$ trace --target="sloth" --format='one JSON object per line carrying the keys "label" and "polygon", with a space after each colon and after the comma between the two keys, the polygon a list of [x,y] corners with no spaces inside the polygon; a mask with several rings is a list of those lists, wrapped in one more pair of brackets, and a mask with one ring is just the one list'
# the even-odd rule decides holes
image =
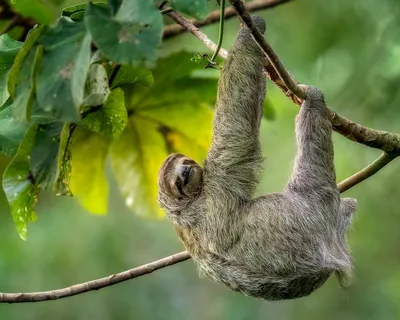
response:
{"label": "sloth", "polygon": [[[297,116],[295,129],[297,148],[292,175],[283,192],[268,194],[257,198],[253,196],[259,181],[263,161],[259,137],[262,107],[266,92],[266,81],[263,71],[264,55],[251,36],[250,30],[243,25],[220,75],[213,126],[213,138],[203,168],[193,160],[182,154],[170,154],[159,170],[158,181],[159,187],[158,202],[174,225],[179,237],[195,262],[200,275],[227,286],[246,295],[266,300],[285,300],[307,296],[323,285],[331,274],[336,274],[341,285],[346,285],[352,273],[352,263],[346,241],[346,232],[352,220],[352,214],[356,209],[356,199],[340,198],[336,183],[332,130],[323,94],[319,89],[311,86],[303,86],[306,96]],[[252,17],[260,32],[265,33],[265,21],[259,17]]]}

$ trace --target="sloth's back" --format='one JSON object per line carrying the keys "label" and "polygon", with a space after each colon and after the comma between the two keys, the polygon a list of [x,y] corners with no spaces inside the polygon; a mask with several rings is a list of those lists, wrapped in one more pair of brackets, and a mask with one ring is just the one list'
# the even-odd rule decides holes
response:
{"label": "sloth's back", "polygon": [[[322,286],[333,272],[341,272],[352,268],[350,257],[345,247],[344,238],[336,231],[340,199],[324,207],[322,213],[320,208],[304,202],[300,207],[298,203],[293,207],[284,193],[275,193],[257,199],[242,211],[243,218],[237,220],[237,226],[230,225],[226,228],[237,228],[237,241],[229,248],[224,247],[213,244],[216,253],[207,253],[206,258],[198,259],[200,274],[219,282],[223,283],[232,289],[248,295],[268,300],[292,299],[306,296]],[[226,239],[221,239],[221,244],[226,244]]]}

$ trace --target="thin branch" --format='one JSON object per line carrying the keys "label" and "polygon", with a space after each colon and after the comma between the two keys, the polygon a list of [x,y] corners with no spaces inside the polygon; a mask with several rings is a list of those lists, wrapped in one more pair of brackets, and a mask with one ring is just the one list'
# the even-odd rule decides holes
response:
{"label": "thin branch", "polygon": [[[13,303],[36,302],[60,299],[65,298],[95,290],[97,290],[122,282],[151,273],[155,271],[190,259],[190,254],[186,251],[181,252],[153,262],[128,270],[102,278],[78,284],[65,288],[42,292],[20,293],[0,293],[0,303]],[[383,153],[378,159],[357,173],[341,182],[337,186],[341,194],[342,193],[363,181],[377,172],[394,159],[397,155]]]}
{"label": "thin branch", "polygon": [[190,258],[190,255],[185,251],[164,258],[138,267],[102,278],[75,285],[65,288],[50,291],[26,293],[0,293],[0,303],[12,303],[31,302],[35,302],[60,299],[95,290],[97,290],[125,281],[144,275],[149,274],[156,270],[170,266],[186,260]]}
{"label": "thin branch", "polygon": [[[0,303],[13,303],[36,302],[60,299],[103,288],[144,275],[149,274],[157,270],[182,262],[191,258],[187,250],[156,261],[122,272],[98,279],[75,285],[65,288],[49,291],[25,293],[0,293]],[[340,192],[343,193],[357,184],[363,181],[377,172],[394,159],[397,155],[383,153],[378,159],[357,173],[341,182],[337,186]]]}
{"label": "thin branch", "polygon": [[[274,7],[292,1],[290,0],[255,0],[245,4],[246,9],[250,12],[253,12]],[[201,21],[193,19],[189,21],[197,27],[202,27],[219,21],[220,15],[220,10],[215,10],[210,13],[205,19]],[[172,24],[174,25],[169,25],[164,28],[163,38],[166,39],[180,34],[188,30],[179,24]],[[236,15],[235,10],[231,7],[226,9],[224,14],[225,20],[232,18]]]}
{"label": "thin branch", "polygon": [[396,155],[386,153],[382,153],[380,157],[370,164],[358,172],[344,180],[338,184],[338,188],[342,194],[344,192],[373,175],[380,170],[394,159],[396,158]]}
{"label": "thin branch", "polygon": [[[179,24],[183,26],[191,33],[197,38],[205,44],[211,51],[215,52],[217,48],[217,45],[211,40],[209,38],[187,19],[175,12],[171,12],[171,13],[166,14],[174,20]],[[222,48],[219,51],[219,56],[226,58],[228,55],[228,51]]]}
{"label": "thin branch", "polygon": [[[385,151],[378,159],[357,173],[338,184],[338,188],[341,193],[347,190],[371,176],[381,169],[400,154],[400,137],[398,134],[385,132],[367,128],[357,124],[338,115],[330,110],[333,128],[338,132],[350,139],[375,148],[381,149]],[[0,293],[0,303],[34,302],[59,299],[103,288],[150,273],[159,269],[187,260],[191,258],[187,250],[173,255],[129,270],[102,278],[71,286],[66,288],[43,292],[21,293]],[[168,15],[198,38],[209,48],[214,52],[217,47],[211,40],[188,20],[174,12],[170,12]],[[272,65],[266,63],[264,67],[269,78],[280,88],[295,102],[300,105],[302,101],[294,95],[287,92],[288,90],[284,80],[279,76]],[[222,58],[227,58],[228,52],[224,49],[220,49],[219,54]],[[263,42],[259,43],[256,36],[255,41],[264,49]],[[290,79],[297,85],[289,73],[285,70]],[[280,61],[275,54],[278,64]],[[246,18],[242,20],[246,25]],[[270,53],[268,49],[263,51]],[[267,47],[271,48],[267,42]],[[234,3],[238,2],[233,0]]]}
{"label": "thin branch", "polygon": [[229,0],[235,9],[239,18],[250,30],[253,38],[268,58],[270,62],[286,86],[291,92],[301,99],[305,99],[305,92],[300,88],[287,71],[275,52],[255,25],[250,15],[243,4],[242,0]]}
{"label": "thin branch", "polygon": [[[343,117],[340,115],[329,109],[329,114],[333,129],[348,139],[373,148],[379,149],[387,153],[400,154],[400,135],[398,134],[374,129],[363,126]],[[187,19],[178,14],[177,12],[167,14],[178,23],[189,30],[192,34],[205,44],[210,50],[215,51],[217,45],[212,41],[202,32]],[[272,81],[293,101],[298,105],[301,105],[303,99],[297,98],[295,94],[291,93],[284,82],[271,64],[266,63],[264,67],[268,77]],[[219,56],[226,59],[228,55],[228,51],[222,48],[220,49]],[[288,72],[290,80],[293,78]],[[276,58],[279,62],[279,58],[275,55]],[[263,43],[267,43],[264,38]],[[257,42],[261,47],[263,46]]]}

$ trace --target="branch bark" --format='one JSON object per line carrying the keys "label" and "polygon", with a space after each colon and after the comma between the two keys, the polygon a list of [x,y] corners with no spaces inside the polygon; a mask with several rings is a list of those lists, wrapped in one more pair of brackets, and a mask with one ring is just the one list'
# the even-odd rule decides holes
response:
{"label": "branch bark", "polygon": [[[349,139],[371,147],[383,150],[384,152],[379,158],[369,165],[352,176],[339,183],[338,188],[342,193],[376,173],[400,154],[400,135],[377,130],[364,127],[340,116],[332,111],[330,111],[332,125],[335,131],[340,133]],[[0,303],[9,303],[34,302],[64,298],[94,290],[98,290],[121,282],[135,278],[183,261],[187,260],[191,258],[187,250],[165,258],[119,273],[102,278],[60,289],[42,292],[22,293],[0,293]],[[256,42],[258,43],[268,57],[272,64],[266,62],[265,66],[265,70],[269,78],[297,104],[301,106],[302,98],[295,94],[302,95],[296,82],[283,66],[279,59],[267,42],[254,35],[258,30],[253,30],[251,25],[252,21],[247,19],[251,16],[241,13],[242,8],[237,12],[241,17],[243,22],[251,29]],[[198,38],[209,48],[213,51],[217,48],[215,44],[191,22],[175,12],[170,12],[168,15]],[[225,49],[221,49],[219,53],[221,57],[226,58],[228,53]],[[242,2],[236,0],[231,0],[232,3]],[[293,91],[289,92],[288,87],[292,87]],[[278,74],[275,68],[278,68]]]}
{"label": "branch bark", "polygon": [[[373,129],[356,123],[344,117],[329,109],[330,119],[332,124],[333,130],[344,136],[348,139],[373,148],[379,149],[387,153],[396,154],[400,154],[400,134]],[[266,63],[264,67],[268,78],[272,81],[293,101],[300,106],[302,103],[303,99],[295,94],[296,91],[300,96],[302,91],[293,77],[284,67],[271,47],[258,31],[250,28],[254,37],[253,32],[259,34],[263,40],[259,42],[258,37],[255,40],[267,56],[270,63]],[[210,50],[215,51],[217,45],[212,41],[202,32],[187,19],[175,12],[167,14],[178,23],[187,29],[196,37],[206,45]],[[226,59],[228,55],[228,51],[221,48],[219,56]],[[247,18],[242,19],[243,23],[247,25]],[[281,69],[279,75],[275,68]],[[230,0],[235,3],[240,0]],[[287,87],[292,86],[293,91]],[[238,15],[242,14],[238,10]]]}
{"label": "branch bark", "polygon": [[[270,8],[271,8],[288,2],[292,0],[256,0],[245,4],[247,11],[252,12]],[[208,15],[203,21],[192,19],[190,21],[194,26],[199,27],[205,26],[219,21],[220,14],[220,10],[215,10]],[[167,39],[180,34],[187,31],[188,29],[179,24],[172,24],[174,25],[169,25],[164,28],[163,39]],[[225,11],[225,19],[230,19],[236,15],[234,8],[227,8]]]}
{"label": "branch bark", "polygon": [[396,155],[386,153],[382,153],[380,157],[370,164],[358,172],[344,180],[338,184],[338,188],[341,193],[343,193],[357,184],[365,180],[380,170],[394,159],[396,158]]}
{"label": "branch bark", "polygon": [[190,255],[185,251],[164,258],[120,273],[110,275],[106,277],[75,285],[65,288],[49,291],[25,293],[0,293],[0,303],[11,303],[32,302],[36,302],[50,300],[54,300],[62,298],[69,297],[83,293],[103,288],[131,279],[144,275],[149,274],[156,270],[167,267],[186,260],[190,258]]}

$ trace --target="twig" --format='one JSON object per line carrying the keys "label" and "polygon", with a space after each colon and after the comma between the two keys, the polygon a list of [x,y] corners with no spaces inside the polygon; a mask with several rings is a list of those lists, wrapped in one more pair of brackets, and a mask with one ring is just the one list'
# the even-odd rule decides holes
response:
{"label": "twig", "polygon": [[354,186],[359,183],[365,180],[377,172],[389,163],[396,158],[396,155],[386,153],[382,153],[380,157],[370,164],[358,172],[344,180],[338,184],[338,188],[342,194],[343,193]]}
{"label": "twig", "polygon": [[301,99],[305,99],[305,92],[297,84],[292,78],[285,68],[275,52],[255,25],[250,15],[243,4],[242,0],[229,0],[237,12],[237,14],[240,19],[251,31],[253,38],[268,58],[270,62],[286,86],[291,92]]}
{"label": "twig", "polygon": [[26,293],[0,293],[0,303],[10,303],[33,302],[52,300],[69,297],[86,292],[97,290],[134,278],[151,273],[156,270],[167,267],[186,260],[190,258],[190,255],[185,251],[164,258],[126,271],[102,278],[75,285],[65,288],[50,291]]}
{"label": "twig", "polygon": [[[186,28],[192,34],[206,45],[211,51],[215,52],[217,48],[217,45],[207,37],[204,33],[200,31],[200,29],[193,25],[190,21],[179,14],[175,12],[173,12],[166,14],[170,17],[175,21]],[[219,56],[224,57],[222,58],[227,58],[228,54],[228,51],[222,48],[219,51]]]}
{"label": "twig", "polygon": [[[374,129],[363,126],[343,117],[340,115],[329,109],[329,114],[333,129],[348,139],[373,148],[379,149],[387,153],[398,154],[400,153],[400,134],[388,132]],[[187,19],[175,12],[167,14],[178,23],[189,30],[192,34],[205,44],[210,50],[215,51],[217,45],[212,41],[202,32]],[[293,94],[288,93],[288,89],[285,83],[277,73],[274,67],[267,63],[264,67],[268,77],[272,81],[293,101],[300,106],[303,101]],[[226,59],[228,55],[228,51],[222,48],[219,52],[219,56]],[[279,62],[279,58],[276,55],[276,58]],[[263,43],[267,43],[264,38]],[[288,78],[292,79],[291,74]]]}
{"label": "twig", "polygon": [[[400,137],[398,134],[385,132],[367,128],[350,121],[330,111],[332,125],[335,130],[348,138],[372,147],[381,149],[385,151],[378,159],[357,173],[338,184],[338,188],[341,193],[370,177],[399,155],[400,145]],[[94,290],[98,290],[127,280],[151,273],[159,269],[190,259],[190,256],[187,250],[173,255],[129,270],[102,278],[71,286],[66,288],[43,292],[21,293],[0,293],[0,302],[5,303],[34,302],[64,298]],[[178,23],[183,26],[204,43],[209,48],[214,51],[217,46],[204,34],[189,21],[175,12],[168,13],[168,15]],[[280,78],[273,67],[267,63],[265,69],[269,77],[278,87],[287,92],[287,87],[284,81]],[[228,52],[222,48],[219,52],[220,57],[227,58]],[[301,104],[301,99],[288,95],[296,104]],[[259,45],[261,44],[256,40]]]}
{"label": "twig", "polygon": [[[187,250],[179,253],[175,254],[153,262],[128,270],[102,278],[78,284],[65,288],[42,292],[20,293],[0,293],[0,303],[13,303],[36,302],[60,299],[103,288],[144,275],[149,274],[157,270],[182,262],[191,258]],[[369,165],[355,174],[341,182],[337,186],[341,194],[376,173],[396,157],[395,155],[383,153],[379,158]]]}
{"label": "twig", "polygon": [[[292,1],[290,0],[256,0],[244,4],[248,12],[253,12],[274,7]],[[208,15],[205,19],[201,21],[192,19],[190,22],[197,27],[202,27],[219,21],[220,15],[220,10],[215,10]],[[172,24],[174,25],[169,25],[164,28],[163,38],[166,39],[180,34],[188,30],[179,24]],[[232,18],[236,15],[235,11],[232,7],[226,8],[224,14],[225,20]]]}

